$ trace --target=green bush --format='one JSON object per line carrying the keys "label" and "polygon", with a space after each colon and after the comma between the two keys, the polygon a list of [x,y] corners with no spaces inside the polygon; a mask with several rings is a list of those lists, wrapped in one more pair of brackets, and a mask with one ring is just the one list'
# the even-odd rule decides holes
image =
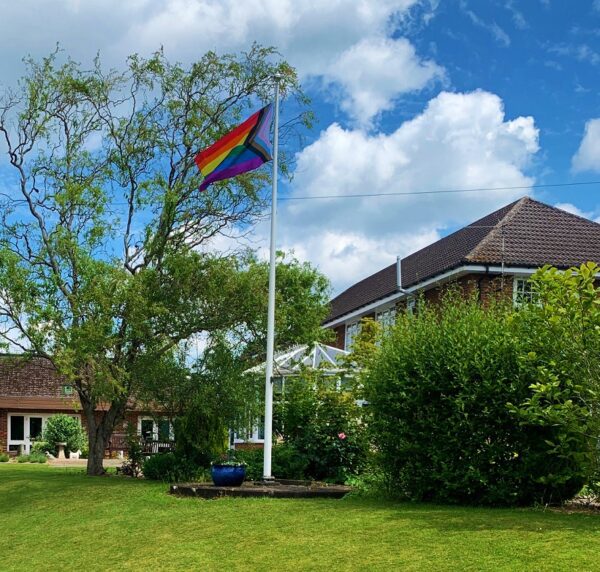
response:
{"label": "green bush", "polygon": [[76,451],[82,448],[86,442],[85,433],[78,420],[68,415],[62,414],[58,414],[50,417],[47,422],[43,434],[43,439],[51,446],[51,451],[54,455],[58,455],[58,443],[62,442],[66,443],[66,451]]}
{"label": "green bush", "polygon": [[123,475],[137,478],[142,472],[142,468],[145,458],[143,454],[140,437],[134,424],[128,422],[126,435],[127,443],[127,458],[122,465],[120,471]]}
{"label": "green bush", "polygon": [[364,425],[361,420],[363,411],[356,403],[354,392],[336,389],[336,379],[322,375],[319,371],[305,371],[300,377],[286,379],[285,395],[277,401],[275,408],[274,429],[283,436],[284,444],[276,452],[274,447],[273,473],[276,477],[297,479],[304,478],[342,483],[362,470],[368,460],[368,442]]}
{"label": "green bush", "polygon": [[514,505],[554,502],[573,497],[589,477],[595,462],[597,429],[592,426],[584,388],[574,380],[582,373],[571,369],[571,376],[556,375],[558,370],[567,371],[572,356],[561,354],[561,348],[555,344],[547,321],[534,318],[543,306],[534,304],[514,314],[506,307],[495,303],[484,309],[476,300],[465,300],[456,294],[448,294],[437,308],[421,306],[417,315],[399,315],[395,326],[383,342],[364,379],[372,433],[386,477],[395,491],[417,500],[495,505]]}
{"label": "green bush", "polygon": [[33,453],[27,454],[17,456],[17,462],[22,464],[23,463],[38,463],[42,464],[47,462],[47,458],[46,455],[38,453]]}
{"label": "green bush", "polygon": [[0,463],[4,463],[9,461],[9,455],[4,453],[0,453]]}
{"label": "green bush", "polygon": [[[281,479],[285,479],[302,480],[306,478],[307,468],[308,462],[305,456],[298,451],[293,445],[283,443],[274,445],[272,449],[272,474]],[[250,480],[261,480],[263,476],[263,463],[264,456],[263,449],[252,449],[250,450],[236,450],[236,458],[246,464],[246,478]]]}
{"label": "green bush", "polygon": [[45,441],[35,441],[31,447],[31,453],[41,454],[45,454],[47,452],[52,452],[53,448],[49,442]]}
{"label": "green bush", "polygon": [[149,457],[143,464],[142,472],[145,478],[152,480],[165,481],[163,482],[190,481],[196,479],[199,469],[197,465],[185,458],[172,453],[161,453]]}

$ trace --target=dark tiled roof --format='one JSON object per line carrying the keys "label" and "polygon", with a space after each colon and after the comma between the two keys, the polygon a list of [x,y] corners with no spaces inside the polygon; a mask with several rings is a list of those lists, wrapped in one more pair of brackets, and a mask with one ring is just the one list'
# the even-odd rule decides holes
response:
{"label": "dark tiled roof", "polygon": [[[525,197],[496,211],[412,254],[402,260],[402,287],[407,288],[465,264],[487,264],[530,267],[534,268],[548,264],[564,269],[588,261],[600,262],[600,224]],[[396,292],[396,265],[394,264],[355,284],[331,301],[331,310],[327,322]]]}
{"label": "dark tiled roof", "polygon": [[330,306],[330,314],[326,321],[329,321],[386,296],[396,291],[396,264],[393,264],[355,284],[343,292],[331,301]]}
{"label": "dark tiled roof", "polygon": [[61,398],[61,386],[65,383],[49,360],[43,358],[35,357],[27,359],[22,356],[0,354],[0,398],[5,397],[42,397]]}

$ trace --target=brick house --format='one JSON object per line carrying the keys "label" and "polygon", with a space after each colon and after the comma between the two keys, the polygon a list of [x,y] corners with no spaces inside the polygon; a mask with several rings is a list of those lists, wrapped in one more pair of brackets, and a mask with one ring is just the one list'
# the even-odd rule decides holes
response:
{"label": "brick house", "polygon": [[515,303],[531,295],[528,279],[538,268],[546,264],[565,269],[590,261],[600,263],[600,224],[529,198],[525,197],[494,212],[406,257],[351,286],[331,301],[330,313],[323,326],[336,332],[336,347],[349,349],[362,318],[371,317],[383,323],[392,322],[398,307],[413,309],[417,296],[423,296],[426,302],[436,303],[442,290],[450,284],[457,284],[467,292],[475,291],[482,301],[492,295],[511,296]]}
{"label": "brick house", "polygon": [[[86,423],[77,394],[74,390],[57,372],[49,360],[42,358],[34,358],[26,359],[20,355],[0,355],[0,452],[29,452],[32,442],[41,435],[48,418],[57,413],[68,414],[78,419],[85,429]],[[148,442],[166,443],[172,439],[172,429],[168,420],[158,418],[150,412],[132,405],[121,427],[116,428],[106,453],[126,449],[125,432],[128,423],[133,423],[141,437]]]}

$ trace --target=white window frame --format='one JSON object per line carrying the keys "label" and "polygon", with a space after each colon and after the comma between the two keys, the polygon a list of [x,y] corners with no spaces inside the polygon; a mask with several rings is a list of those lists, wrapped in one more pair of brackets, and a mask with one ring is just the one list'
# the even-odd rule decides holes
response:
{"label": "white window frame", "polygon": [[360,321],[356,321],[345,325],[345,343],[344,347],[345,351],[351,351],[351,348],[356,337],[360,332]]}
{"label": "white window frame", "polygon": [[529,297],[529,302],[532,302],[534,299],[534,294],[532,290],[525,292],[524,288],[519,292],[519,284],[523,283],[523,286],[529,282],[531,289],[531,283],[530,281],[531,275],[515,275],[513,278],[513,307],[517,308],[523,305],[523,301],[519,300],[519,296]]}
{"label": "white window frame", "polygon": [[387,329],[391,327],[395,324],[396,318],[396,306],[394,305],[381,310],[376,313],[376,321],[381,325],[383,329]]}
{"label": "white window frame", "polygon": [[417,301],[416,297],[412,296],[407,299],[406,304],[406,309],[409,314],[414,314],[417,307]]}
{"label": "white window frame", "polygon": [[260,436],[262,429],[258,423],[252,427],[251,431],[245,439],[236,432],[233,433],[233,444],[254,443],[260,443],[264,444],[264,438],[261,438]]}
{"label": "white window frame", "polygon": [[[12,411],[7,414],[7,450],[10,450],[10,446],[22,446],[25,454],[30,452],[33,441],[30,436],[30,418],[42,418],[42,434],[45,429],[48,419],[53,416],[59,414],[67,415],[78,420],[81,426],[81,415],[67,412],[55,413],[24,412]],[[11,420],[13,416],[16,417],[24,417],[24,439],[20,440],[13,440],[11,433]]]}

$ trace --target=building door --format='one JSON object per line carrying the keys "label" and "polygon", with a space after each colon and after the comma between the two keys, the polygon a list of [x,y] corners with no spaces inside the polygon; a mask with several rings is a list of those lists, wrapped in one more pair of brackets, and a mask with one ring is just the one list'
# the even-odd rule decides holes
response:
{"label": "building door", "polygon": [[29,453],[31,449],[31,446],[35,440],[38,440],[42,438],[42,434],[44,422],[44,418],[40,416],[30,416],[26,418],[26,429],[28,429],[28,434],[26,431],[25,440],[25,452]]}
{"label": "building door", "polygon": [[34,440],[41,439],[45,421],[47,416],[32,414],[34,415],[8,414],[8,443],[9,451],[20,451],[25,454],[29,454]]}
{"label": "building door", "polygon": [[10,414],[8,417],[8,447],[9,451],[24,451],[25,443],[25,415],[20,415]]}

